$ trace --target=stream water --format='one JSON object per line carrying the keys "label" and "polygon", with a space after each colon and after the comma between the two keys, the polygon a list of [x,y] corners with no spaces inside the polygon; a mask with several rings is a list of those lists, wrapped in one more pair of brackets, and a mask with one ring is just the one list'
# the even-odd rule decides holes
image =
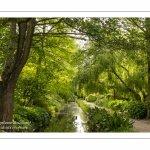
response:
{"label": "stream water", "polygon": [[86,116],[82,110],[78,105],[76,102],[70,102],[64,107],[66,107],[67,113],[71,114],[75,117],[75,121],[76,131],[77,133],[81,133],[86,132],[86,123],[87,119]]}

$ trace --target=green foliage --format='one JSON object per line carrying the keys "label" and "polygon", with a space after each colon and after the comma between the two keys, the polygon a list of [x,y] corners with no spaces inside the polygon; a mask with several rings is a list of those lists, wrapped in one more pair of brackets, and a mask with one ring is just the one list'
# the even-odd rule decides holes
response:
{"label": "green foliage", "polygon": [[44,97],[43,95],[47,94],[46,87],[46,82],[44,79],[43,81],[39,80],[35,77],[30,76],[28,75],[32,73],[32,72],[25,71],[27,72],[25,73],[30,73],[25,75],[27,76],[23,75],[21,79],[21,76],[18,82],[17,87],[15,93],[15,97],[16,101],[22,105],[26,105],[26,106],[30,104],[31,102],[32,100],[33,102],[31,103],[35,102],[33,101],[37,99],[42,99],[42,97],[44,101]]}
{"label": "green foliage", "polygon": [[51,116],[46,110],[40,107],[35,106],[29,107],[22,106],[18,105],[16,105],[14,111],[14,121],[22,121],[27,122],[27,121],[31,123],[31,125],[33,128],[33,130],[37,131],[41,131],[46,127],[50,124],[49,123]]}
{"label": "green foliage", "polygon": [[144,46],[146,50],[145,43],[145,39],[142,34],[143,34],[140,29],[142,28],[144,32],[143,23],[144,25],[145,20],[141,18],[90,18],[92,19],[87,19],[85,24],[87,25],[86,31],[88,32],[88,36],[90,37],[91,41],[86,44],[85,47],[86,51],[82,54],[82,59],[81,64],[78,68],[78,72],[75,78],[76,82],[75,83],[77,91],[82,92],[80,91],[85,91],[84,96],[90,95],[98,92],[102,94],[106,94],[111,93],[115,95],[115,98],[119,99],[128,98],[136,100],[144,100],[146,94],[147,84],[147,62],[145,58],[147,54],[142,50]]}
{"label": "green foliage", "polygon": [[109,108],[108,103],[109,105],[110,100],[105,98],[101,98],[103,99],[98,99],[95,103],[96,105],[104,107]]}
{"label": "green foliage", "polygon": [[81,100],[76,100],[76,101],[79,106],[80,108],[81,106],[81,108],[85,113],[89,112],[91,108],[89,108],[91,107],[87,105]]}
{"label": "green foliage", "polygon": [[33,128],[33,124],[31,124],[31,123],[27,118],[22,116],[18,114],[14,114],[13,117],[13,127],[15,132],[32,132]]}
{"label": "green foliage", "polygon": [[136,131],[132,128],[126,127],[120,126],[122,127],[118,127],[118,128],[113,130],[112,132],[138,132]]}
{"label": "green foliage", "polygon": [[127,108],[128,113],[129,117],[138,119],[142,119],[146,117],[147,113],[147,108],[145,103],[144,102],[132,101],[133,102],[129,102],[129,104]]}
{"label": "green foliage", "polygon": [[110,130],[111,123],[110,125],[111,118],[110,114],[104,109],[100,109],[96,107],[97,108],[92,108],[89,112],[88,116],[89,120],[87,123],[89,133],[90,132],[109,132]]}
{"label": "green foliage", "polygon": [[120,131],[119,129],[124,128],[129,129],[133,127],[133,122],[128,119],[130,118],[127,118],[120,114],[116,112],[112,113],[110,113],[104,109],[100,109],[96,107],[90,110],[88,115],[89,119],[88,124],[87,122],[89,132],[111,132],[119,130]]}
{"label": "green foliage", "polygon": [[109,108],[115,111],[119,111],[122,112],[126,111],[128,103],[128,101],[122,100],[113,100],[108,103]]}
{"label": "green foliage", "polygon": [[95,102],[97,99],[97,97],[93,95],[90,95],[87,97],[87,101],[90,102]]}
{"label": "green foliage", "polygon": [[[75,74],[74,68],[71,66],[74,66],[71,59],[73,54],[77,49],[77,45],[74,40],[67,37],[60,38],[56,37],[48,37],[44,36],[46,37],[40,42],[39,42],[33,46],[28,60],[19,77],[16,88],[15,93],[15,102],[22,106],[16,106],[15,110],[14,119],[17,120],[22,120],[26,121],[31,122],[31,129],[27,131],[43,131],[49,124],[51,117],[51,112],[54,113],[59,111],[62,104],[68,101],[72,95],[72,82],[71,80]],[[38,40],[39,37],[35,37],[34,40]],[[59,32],[64,32],[61,28]],[[24,113],[21,112],[21,108],[22,110]]]}
{"label": "green foliage", "polygon": [[[69,38],[66,36],[62,38],[45,36],[43,40],[40,39],[41,42],[36,42],[36,43],[32,48],[30,55],[26,64],[22,71],[18,81],[17,84],[15,92],[15,101],[21,105],[28,106],[33,105],[31,104],[46,108],[48,103],[49,103],[45,96],[49,94],[58,96],[66,102],[68,101],[73,94],[72,93],[72,82],[71,80],[75,74],[74,65],[72,61],[72,56],[77,50],[78,49],[74,39]],[[58,25],[60,29],[59,28],[59,32],[63,32],[64,27]],[[36,36],[34,40],[38,40],[39,36]],[[48,107],[51,107],[50,104]],[[54,27],[53,30],[55,30]],[[58,20],[60,19],[55,19]]]}
{"label": "green foliage", "polygon": [[133,121],[126,117],[123,117],[125,116],[121,114],[116,112],[116,111],[112,113],[111,116],[113,120],[113,125],[115,130],[116,129],[122,127],[133,128]]}

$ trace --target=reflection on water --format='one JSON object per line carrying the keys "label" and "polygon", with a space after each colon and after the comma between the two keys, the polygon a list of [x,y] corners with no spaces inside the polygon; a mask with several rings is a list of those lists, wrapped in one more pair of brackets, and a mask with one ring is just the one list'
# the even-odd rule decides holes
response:
{"label": "reflection on water", "polygon": [[65,107],[67,111],[67,113],[72,114],[75,118],[75,125],[77,129],[76,132],[81,133],[86,132],[86,128],[85,124],[87,120],[85,115],[81,108],[79,107],[77,103],[73,102],[69,102],[71,103],[68,103]]}
{"label": "reflection on water", "polygon": [[84,122],[81,120],[80,115],[79,115],[77,116],[76,117],[75,123],[77,130],[77,132],[83,133],[84,131],[84,126],[83,128]]}

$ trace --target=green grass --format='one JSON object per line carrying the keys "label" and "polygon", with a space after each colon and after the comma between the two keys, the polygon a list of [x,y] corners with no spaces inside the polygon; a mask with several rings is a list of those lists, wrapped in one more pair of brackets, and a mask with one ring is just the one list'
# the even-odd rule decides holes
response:
{"label": "green grass", "polygon": [[91,108],[89,108],[91,107],[86,104],[81,100],[76,100],[76,101],[79,106],[79,108],[80,106],[82,110],[87,113],[89,112]]}

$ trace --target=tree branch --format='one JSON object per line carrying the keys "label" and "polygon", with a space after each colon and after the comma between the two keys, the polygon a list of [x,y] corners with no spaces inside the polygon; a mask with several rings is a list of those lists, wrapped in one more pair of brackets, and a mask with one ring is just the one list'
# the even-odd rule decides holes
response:
{"label": "tree branch", "polygon": [[145,33],[147,31],[143,30],[145,29],[140,26],[141,25],[136,24],[138,23],[134,21],[134,18],[128,18],[126,19],[132,23],[133,24],[137,26],[135,27],[137,27],[143,31]]}
{"label": "tree branch", "polygon": [[141,98],[139,94],[133,89],[128,86],[123,80],[116,72],[112,67],[112,71],[114,74],[121,82],[128,90],[130,92],[135,96],[136,100],[141,100]]}

